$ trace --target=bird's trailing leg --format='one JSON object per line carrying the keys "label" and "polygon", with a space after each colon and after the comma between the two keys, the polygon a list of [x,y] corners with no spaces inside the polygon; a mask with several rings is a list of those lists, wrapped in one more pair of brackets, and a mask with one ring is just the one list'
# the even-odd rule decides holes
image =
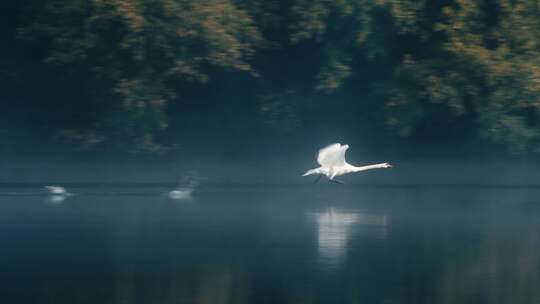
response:
{"label": "bird's trailing leg", "polygon": [[331,179],[330,181],[329,179],[329,182],[333,182],[339,184],[346,184],[343,182],[335,179]]}
{"label": "bird's trailing leg", "polygon": [[313,184],[317,183],[317,182],[321,179],[322,175],[320,175],[314,180]]}

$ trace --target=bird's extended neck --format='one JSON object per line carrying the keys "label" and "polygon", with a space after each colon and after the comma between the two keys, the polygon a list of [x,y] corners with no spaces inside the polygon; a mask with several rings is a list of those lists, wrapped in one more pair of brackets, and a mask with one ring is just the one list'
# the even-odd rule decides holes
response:
{"label": "bird's extended neck", "polygon": [[358,166],[360,167],[354,166],[354,172],[357,172],[369,170],[373,169],[386,168],[386,163],[380,163],[378,164],[369,165],[363,166]]}

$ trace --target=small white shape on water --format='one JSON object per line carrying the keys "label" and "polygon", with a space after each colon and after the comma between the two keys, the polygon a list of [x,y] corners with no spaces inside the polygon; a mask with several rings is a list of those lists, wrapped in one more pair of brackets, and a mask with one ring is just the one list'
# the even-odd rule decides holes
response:
{"label": "small white shape on water", "polygon": [[168,193],[169,198],[177,200],[187,200],[191,199],[191,193],[192,193],[194,189],[190,188],[179,188],[174,190],[173,190]]}
{"label": "small white shape on water", "polygon": [[44,187],[49,193],[54,194],[60,195],[68,193],[64,190],[66,189],[60,186],[46,186]]}

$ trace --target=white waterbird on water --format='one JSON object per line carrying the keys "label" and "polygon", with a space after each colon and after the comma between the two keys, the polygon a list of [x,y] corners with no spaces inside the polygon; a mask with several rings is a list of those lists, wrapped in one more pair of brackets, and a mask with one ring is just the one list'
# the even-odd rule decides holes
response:
{"label": "white waterbird on water", "polygon": [[194,190],[193,188],[179,188],[169,192],[168,194],[171,199],[180,200],[189,200],[191,199],[191,195]]}
{"label": "white waterbird on water", "polygon": [[66,189],[60,186],[45,186],[44,189],[48,191],[50,194],[59,195],[63,195],[67,194],[67,193]]}
{"label": "white waterbird on water", "polygon": [[169,192],[168,193],[169,198],[176,200],[191,200],[192,198],[192,194],[199,183],[195,180],[189,180],[186,186],[180,186],[173,190]]}
{"label": "white waterbird on water", "polygon": [[49,192],[50,195],[46,200],[47,203],[54,206],[61,205],[67,197],[71,195],[70,193],[66,191],[66,189],[60,186],[45,186],[44,189]]}
{"label": "white waterbird on water", "polygon": [[342,145],[339,143],[335,143],[319,150],[317,161],[321,166],[317,168],[308,170],[303,176],[314,175],[318,175],[318,176],[314,183],[318,182],[323,175],[328,177],[331,182],[342,183],[333,178],[350,173],[363,171],[372,169],[385,168],[393,168],[389,163],[382,163],[364,166],[354,166],[346,162],[345,157],[346,150],[350,147],[347,145]]}

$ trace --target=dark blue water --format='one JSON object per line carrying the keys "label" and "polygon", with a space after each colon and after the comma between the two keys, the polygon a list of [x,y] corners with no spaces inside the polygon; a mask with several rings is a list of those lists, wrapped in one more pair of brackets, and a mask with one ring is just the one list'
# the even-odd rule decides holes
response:
{"label": "dark blue water", "polygon": [[33,188],[0,188],[0,303],[258,303],[540,303],[540,189],[523,187],[428,186],[376,187],[322,184],[305,186],[200,186],[189,200],[172,200],[165,195],[167,189],[158,187],[82,187],[69,189],[75,194],[64,199],[55,199]]}

